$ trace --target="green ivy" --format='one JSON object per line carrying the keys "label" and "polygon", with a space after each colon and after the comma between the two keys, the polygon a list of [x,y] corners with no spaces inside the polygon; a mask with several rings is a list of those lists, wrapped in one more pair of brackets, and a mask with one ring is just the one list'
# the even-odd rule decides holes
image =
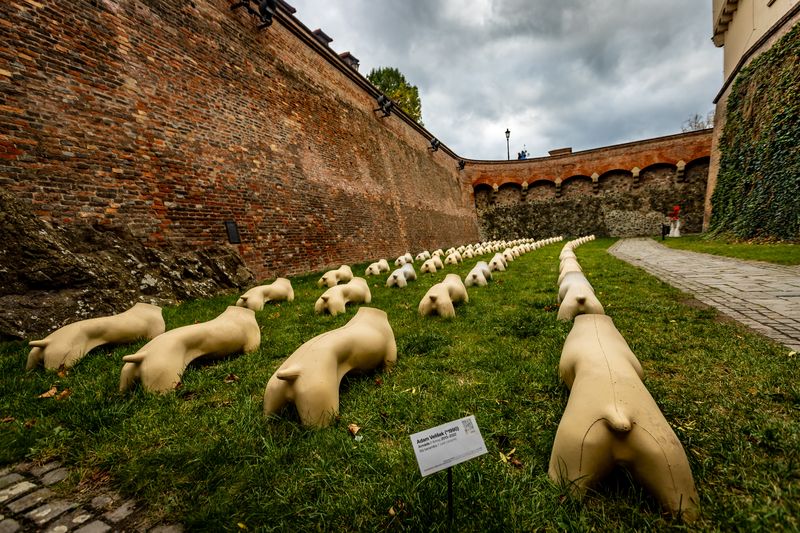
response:
{"label": "green ivy", "polygon": [[742,239],[762,238],[796,240],[800,237],[800,127],[800,24],[797,24],[769,50],[758,57],[737,76],[727,103],[727,119],[720,141],[721,158],[717,184],[712,197],[713,212],[710,227],[711,234],[729,234]]}

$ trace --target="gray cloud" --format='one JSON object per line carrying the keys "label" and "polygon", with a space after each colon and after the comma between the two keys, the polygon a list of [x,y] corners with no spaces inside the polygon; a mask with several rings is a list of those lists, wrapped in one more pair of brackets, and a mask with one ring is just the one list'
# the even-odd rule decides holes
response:
{"label": "gray cloud", "polygon": [[312,29],[322,27],[335,41],[330,45],[339,52],[348,50],[361,60],[362,74],[378,66],[396,66],[420,89],[425,126],[461,156],[479,159],[505,158],[505,128],[512,130],[512,156],[525,144],[532,155],[545,155],[548,149],[568,145],[578,150],[679,132],[682,122],[695,113],[704,114],[712,108],[712,100],[722,82],[722,54],[710,42],[711,3],[688,0],[665,2],[654,0],[430,0],[343,0],[334,3],[317,0],[289,0],[297,9],[296,16]]}

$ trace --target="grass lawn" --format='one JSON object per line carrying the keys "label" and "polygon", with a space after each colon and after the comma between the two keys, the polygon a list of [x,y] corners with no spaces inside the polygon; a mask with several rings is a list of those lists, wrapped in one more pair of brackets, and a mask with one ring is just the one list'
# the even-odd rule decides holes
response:
{"label": "grass lawn", "polygon": [[787,265],[800,265],[800,244],[788,243],[753,243],[732,241],[724,239],[708,239],[702,235],[689,235],[678,238],[668,238],[660,242],[672,248],[749,260],[755,260]]}
{"label": "grass lawn", "polygon": [[[657,503],[621,470],[580,502],[569,497],[546,476],[550,450],[569,393],[557,377],[557,362],[570,325],[555,321],[559,243],[518,258],[486,288],[469,288],[470,303],[457,307],[455,320],[418,317],[417,304],[428,287],[450,272],[467,273],[475,260],[433,275],[421,275],[405,289],[387,289],[382,278],[369,278],[374,306],[387,311],[399,345],[396,369],[345,378],[341,390],[340,419],[327,429],[305,430],[290,409],[279,419],[262,418],[262,397],[268,379],[285,358],[309,338],[347,323],[354,311],[335,317],[313,315],[317,275],[293,278],[296,301],[268,306],[256,315],[263,331],[261,348],[254,353],[187,369],[181,389],[163,396],[117,392],[122,358],[144,344],[94,351],[63,377],[47,371],[24,372],[27,349],[23,342],[0,344],[0,465],[27,458],[38,461],[58,458],[75,469],[69,483],[87,485],[110,475],[116,488],[149,504],[148,511],[193,530],[236,530],[239,523],[251,530],[447,530],[446,474],[421,478],[408,435],[469,414],[474,414],[490,453],[453,468],[457,529],[470,531],[683,529],[683,524],[661,515]],[[585,244],[575,251],[601,302],[645,368],[645,383],[686,449],[701,499],[702,515],[691,530],[796,530],[800,525],[800,365],[788,349],[718,316],[676,290],[605,253],[611,238]],[[234,294],[163,309],[168,329],[210,319],[237,300]],[[72,391],[64,400],[36,398],[53,386]],[[361,426],[359,442],[347,430],[350,422]],[[513,450],[514,462],[501,460]]]}

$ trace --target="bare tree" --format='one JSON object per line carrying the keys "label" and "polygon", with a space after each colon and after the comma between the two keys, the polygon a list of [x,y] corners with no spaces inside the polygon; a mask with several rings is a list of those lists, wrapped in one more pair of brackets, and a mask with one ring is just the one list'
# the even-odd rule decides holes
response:
{"label": "bare tree", "polygon": [[684,122],[681,127],[682,132],[690,132],[709,128],[713,128],[715,112],[713,110],[708,112],[705,118],[701,114],[696,113]]}

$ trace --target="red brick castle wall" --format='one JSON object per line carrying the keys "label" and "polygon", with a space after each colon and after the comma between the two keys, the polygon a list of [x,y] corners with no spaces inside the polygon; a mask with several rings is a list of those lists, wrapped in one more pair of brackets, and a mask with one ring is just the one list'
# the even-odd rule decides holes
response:
{"label": "red brick castle wall", "polygon": [[478,229],[470,182],[450,150],[428,151],[428,133],[395,115],[382,119],[372,112],[376,102],[360,76],[338,66],[333,52],[308,38],[308,30],[284,11],[267,31],[256,31],[256,21],[224,0],[75,0],[61,2],[12,0],[0,2],[0,185],[33,208],[38,216],[56,223],[122,224],[149,245],[194,249],[227,242],[223,221],[236,220],[242,237],[239,253],[259,278],[295,273],[478,239]]}

